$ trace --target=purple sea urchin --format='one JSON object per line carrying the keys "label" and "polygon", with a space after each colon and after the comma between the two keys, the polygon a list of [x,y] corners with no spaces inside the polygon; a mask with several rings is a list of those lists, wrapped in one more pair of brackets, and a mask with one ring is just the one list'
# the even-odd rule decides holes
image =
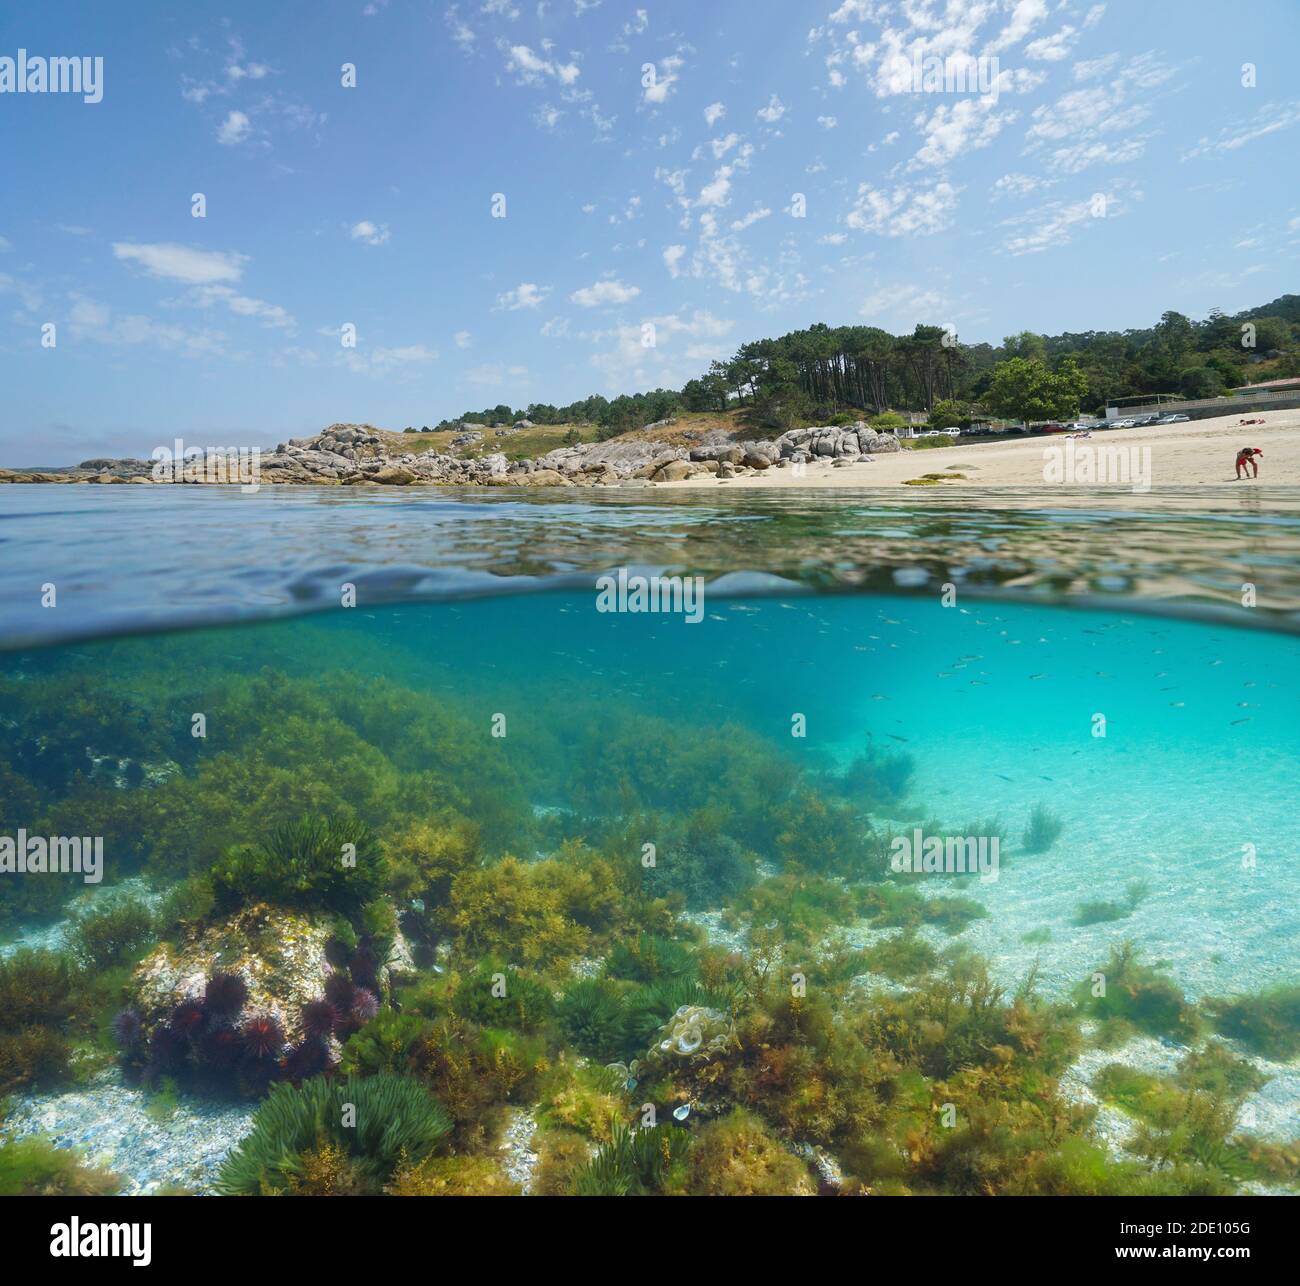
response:
{"label": "purple sea urchin", "polygon": [[172,1026],[164,1024],[154,1029],[149,1044],[150,1065],[156,1071],[162,1073],[174,1071],[183,1060],[186,1050],[186,1042]]}
{"label": "purple sea urchin", "polygon": [[244,1041],[239,1032],[229,1026],[221,1026],[212,1029],[205,1033],[200,1042],[199,1050],[202,1060],[214,1067],[231,1067],[238,1061],[244,1050]]}
{"label": "purple sea urchin", "polygon": [[302,1030],[309,1039],[322,1040],[330,1036],[339,1022],[341,1016],[338,1009],[330,1000],[323,998],[306,1003],[302,1009]]}
{"label": "purple sea urchin", "polygon": [[230,1021],[237,1017],[247,1001],[249,988],[238,974],[224,972],[213,974],[206,985],[204,996],[204,1002],[210,1014],[218,1020]]}
{"label": "purple sea urchin", "polygon": [[131,1050],[137,1047],[143,1039],[143,1021],[139,1012],[133,1009],[125,1009],[114,1017],[112,1024],[113,1035],[119,1046],[125,1050]]}
{"label": "purple sea urchin", "polygon": [[334,1061],[329,1046],[324,1040],[308,1038],[290,1050],[283,1063],[283,1072],[290,1081],[299,1082],[332,1070]]}
{"label": "purple sea urchin", "polygon": [[280,1024],[275,1018],[268,1015],[256,1015],[245,1021],[241,1032],[245,1051],[253,1058],[260,1059],[277,1057],[281,1052],[285,1042],[283,1030]]}
{"label": "purple sea urchin", "polygon": [[358,988],[350,1012],[350,1017],[359,1025],[363,1025],[373,1019],[379,1011],[379,1001],[374,992],[363,988]]}
{"label": "purple sea urchin", "polygon": [[173,1011],[171,1025],[179,1036],[188,1039],[196,1038],[207,1023],[207,1012],[202,1001],[194,997],[180,1002]]}
{"label": "purple sea urchin", "polygon": [[379,963],[370,945],[363,942],[354,953],[350,962],[350,971],[353,983],[358,987],[377,993],[379,989]]}
{"label": "purple sea urchin", "polygon": [[355,1000],[356,988],[348,976],[340,971],[326,977],[324,988],[325,998],[335,1009],[341,1015],[350,1011]]}

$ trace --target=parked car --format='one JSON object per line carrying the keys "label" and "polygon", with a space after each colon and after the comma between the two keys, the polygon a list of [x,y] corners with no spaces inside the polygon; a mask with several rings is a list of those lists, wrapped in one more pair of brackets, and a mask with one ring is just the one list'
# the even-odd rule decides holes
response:
{"label": "parked car", "polygon": [[1169,414],[1160,417],[1157,423],[1162,424],[1170,424],[1184,422],[1189,422],[1190,418],[1187,414]]}
{"label": "parked car", "polygon": [[1071,427],[1064,424],[1055,422],[1049,422],[1035,426],[1036,431],[1042,433],[1062,433],[1067,431]]}

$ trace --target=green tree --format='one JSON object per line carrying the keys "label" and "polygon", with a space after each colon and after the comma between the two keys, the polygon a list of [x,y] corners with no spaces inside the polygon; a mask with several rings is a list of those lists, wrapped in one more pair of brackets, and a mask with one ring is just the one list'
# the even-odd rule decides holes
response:
{"label": "green tree", "polygon": [[1179,387],[1184,396],[1190,399],[1200,399],[1218,397],[1223,391],[1223,379],[1218,371],[1209,367],[1198,367],[1184,370],[1179,377]]}
{"label": "green tree", "polygon": [[1057,372],[1053,373],[1043,362],[1036,359],[1015,357],[995,368],[984,401],[994,414],[1027,422],[1069,417],[1076,414],[1088,388],[1087,380],[1071,357],[1062,361]]}

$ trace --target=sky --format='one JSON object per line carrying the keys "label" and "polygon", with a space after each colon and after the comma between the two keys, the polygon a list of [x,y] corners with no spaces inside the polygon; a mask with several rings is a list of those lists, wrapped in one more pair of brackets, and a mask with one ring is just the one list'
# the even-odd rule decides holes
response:
{"label": "sky", "polygon": [[[0,11],[0,466],[65,464],[99,456],[143,456],[180,436],[190,446],[269,445],[340,421],[418,427],[472,409],[678,386],[746,342],[823,322],[909,331],[919,321],[953,327],[962,341],[998,343],[1006,334],[1148,327],[1166,310],[1234,312],[1298,290],[1300,95],[1293,73],[1300,37],[1297,0],[646,0],[645,5],[604,0],[327,0],[187,5],[136,0],[129,6],[49,1]],[[81,92],[17,92],[20,53],[91,60]]]}

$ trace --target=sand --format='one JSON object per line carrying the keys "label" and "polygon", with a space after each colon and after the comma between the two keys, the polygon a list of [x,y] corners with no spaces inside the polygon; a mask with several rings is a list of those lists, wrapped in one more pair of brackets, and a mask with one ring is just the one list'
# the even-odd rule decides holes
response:
{"label": "sand", "polygon": [[[918,495],[972,488],[1056,487],[1080,490],[1104,489],[1127,493],[1191,486],[1249,489],[1255,482],[1234,480],[1234,461],[1238,448],[1254,445],[1263,451],[1258,482],[1270,486],[1300,483],[1300,409],[1265,412],[1251,412],[1164,426],[1095,431],[1090,439],[1068,441],[1060,434],[877,455],[870,461],[837,467],[828,462],[808,463],[800,477],[792,467],[776,468],[724,481],[708,476],[662,485],[673,488],[826,487],[897,487]],[[929,486],[905,484],[930,473],[955,473],[964,475]],[[1242,419],[1263,420],[1263,424],[1240,425]]]}

